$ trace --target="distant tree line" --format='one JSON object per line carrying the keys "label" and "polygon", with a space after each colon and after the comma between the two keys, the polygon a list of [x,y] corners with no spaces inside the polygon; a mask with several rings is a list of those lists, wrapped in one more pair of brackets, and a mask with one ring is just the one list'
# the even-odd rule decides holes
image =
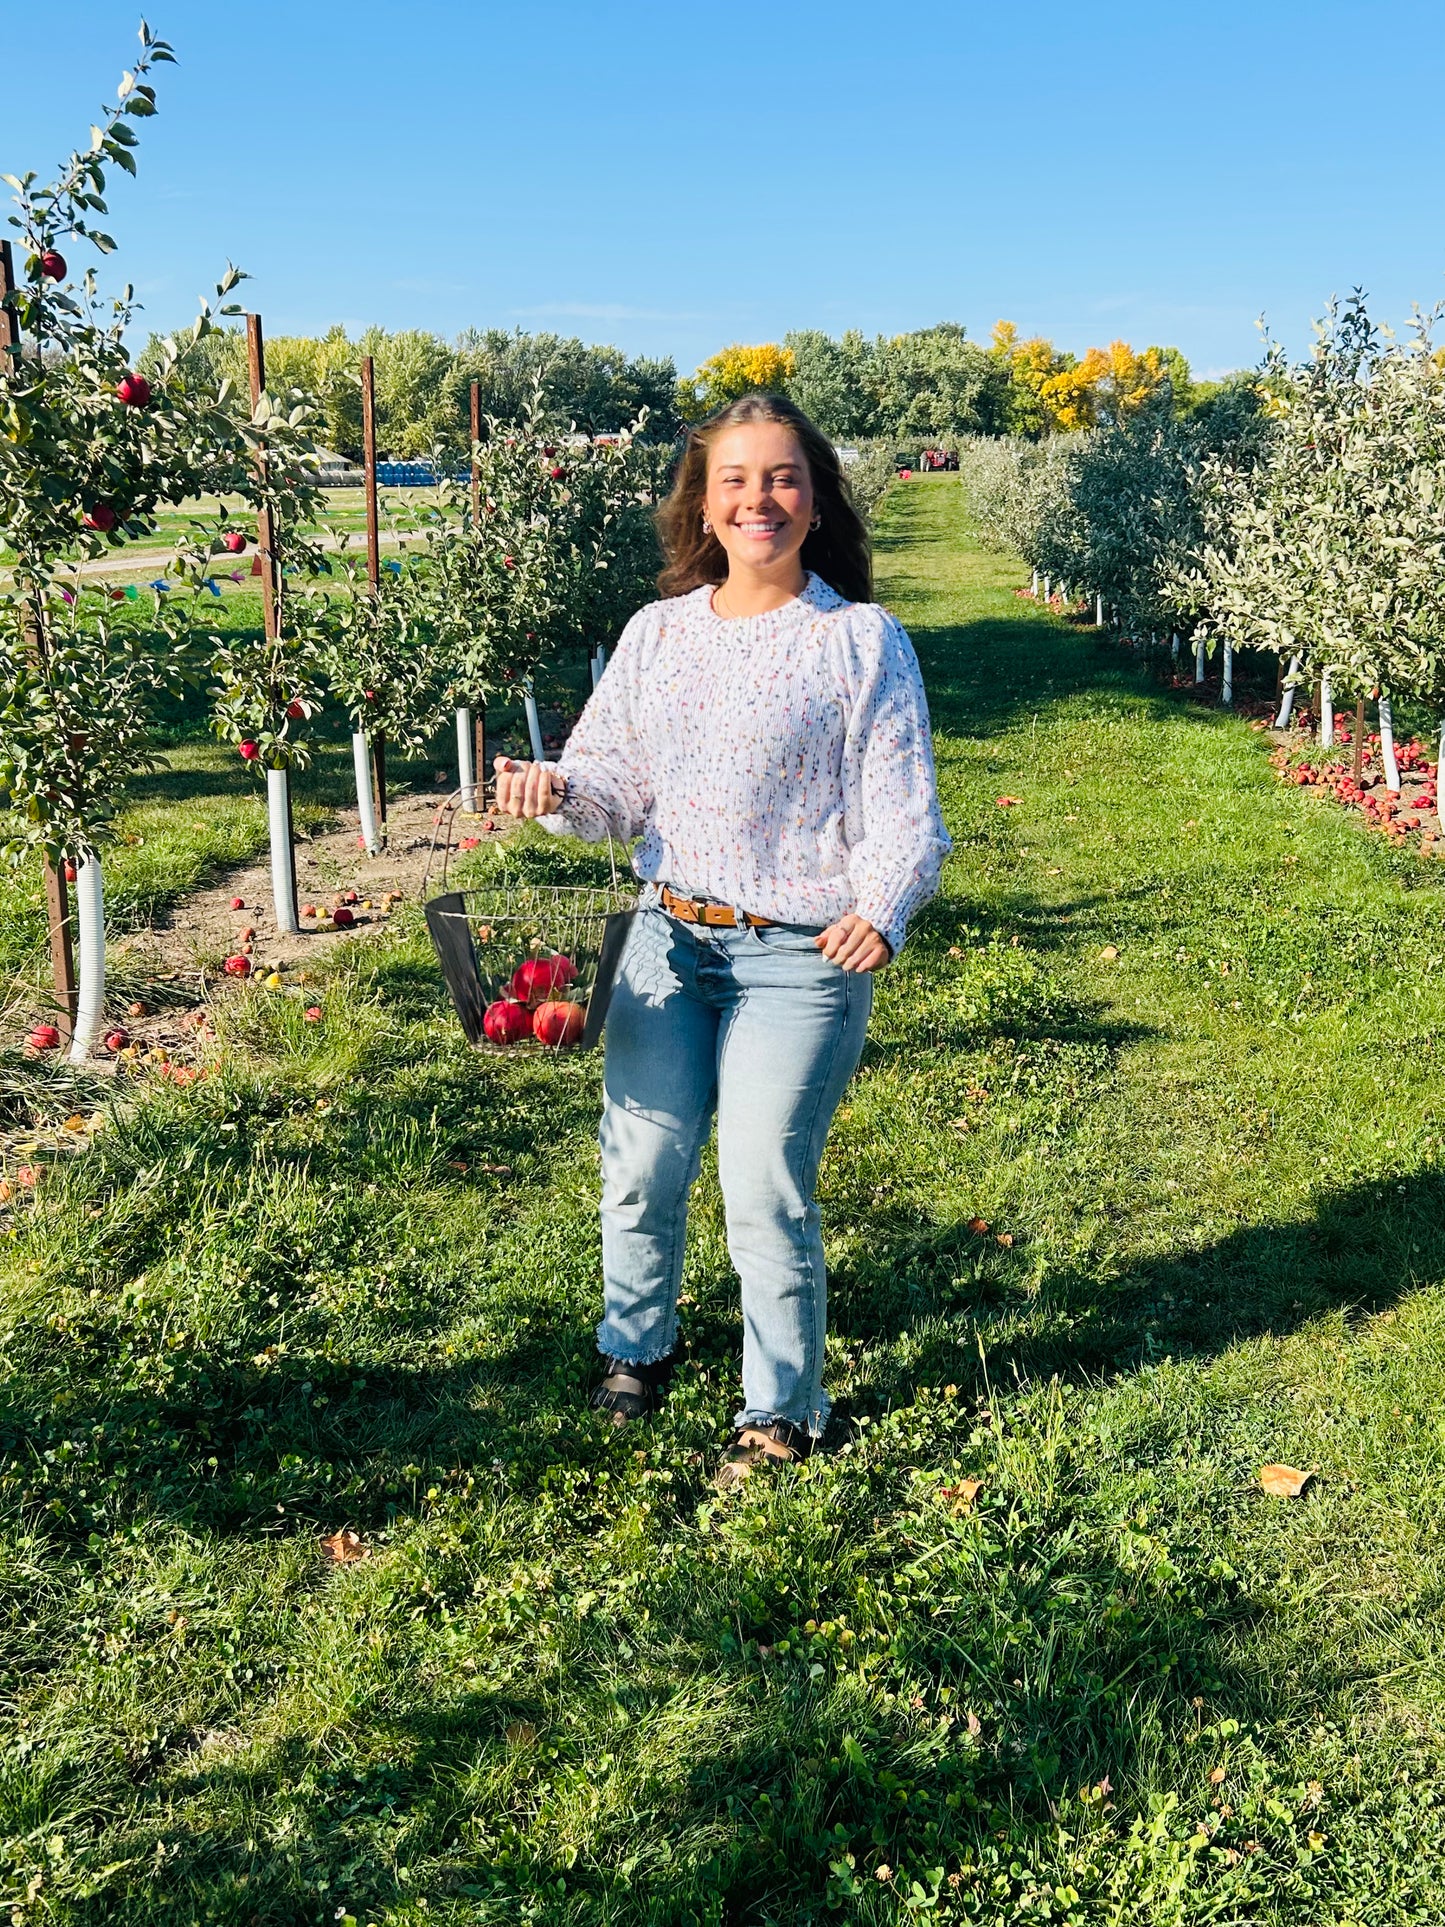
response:
{"label": "distant tree line", "polygon": [[[743,393],[759,389],[787,392],[838,442],[917,441],[940,444],[975,435],[1044,436],[1107,425],[1162,397],[1181,419],[1209,400],[1219,384],[1197,383],[1178,348],[1149,347],[1137,352],[1122,340],[1077,356],[1040,337],[1022,338],[1013,322],[999,321],[985,346],[952,321],[893,336],[867,337],[852,329],[835,338],[815,329],[789,333],[781,344],[729,345],[681,380],[670,358],[631,357],[614,347],[543,333],[469,329],[450,342],[428,331],[368,329],[353,341],[340,326],[319,337],[281,336],[267,342],[268,375],[275,390],[300,389],[315,400],[329,445],[353,459],[360,455],[359,365],[364,354],[376,360],[379,445],[388,456],[407,457],[468,446],[470,384],[480,383],[482,414],[507,423],[529,416],[540,375],[543,418],[557,431],[616,434],[647,410],[647,438],[664,441]],[[216,374],[245,385],[244,338],[229,330],[206,337],[197,350]],[[154,340],[139,362],[144,372],[161,352]]]}

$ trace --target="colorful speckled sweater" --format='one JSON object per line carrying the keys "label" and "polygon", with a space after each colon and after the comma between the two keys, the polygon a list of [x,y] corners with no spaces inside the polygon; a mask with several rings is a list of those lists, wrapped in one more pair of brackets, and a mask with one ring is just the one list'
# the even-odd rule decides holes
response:
{"label": "colorful speckled sweater", "polygon": [[911,915],[934,894],[950,844],[939,809],[925,696],[916,657],[902,625],[876,604],[849,604],[811,573],[801,595],[780,609],[753,618],[723,619],[713,612],[709,587],[650,605],[631,618],[559,761],[569,789],[560,812],[541,820],[548,829],[594,841],[639,838],[632,862],[637,876],[782,922],[822,927],[853,911],[871,922],[898,953]]}

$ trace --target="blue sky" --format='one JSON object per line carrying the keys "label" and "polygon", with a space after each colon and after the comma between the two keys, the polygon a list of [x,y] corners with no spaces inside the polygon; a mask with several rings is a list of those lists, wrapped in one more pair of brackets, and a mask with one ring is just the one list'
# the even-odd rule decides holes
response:
{"label": "blue sky", "polygon": [[[950,317],[982,338],[1001,314],[1077,350],[1115,337],[1179,345],[1201,373],[1254,361],[1258,313],[1296,350],[1328,295],[1363,284],[1388,320],[1445,297],[1445,8],[1432,4],[1105,5],[809,1],[763,10],[661,0],[549,0],[319,4],[311,0],[153,0],[152,28],[175,44],[181,65],[160,71],[161,115],[143,128],[139,181],[116,180],[111,224],[152,326],[181,325],[230,256],[255,277],[244,291],[273,334],[375,322],[453,333],[467,324],[552,329],[676,359],[684,372],[724,342],[775,339],[794,326],[893,332]],[[116,0],[75,0],[24,9],[8,5],[0,171],[47,170],[78,142],[132,54],[138,12]]]}

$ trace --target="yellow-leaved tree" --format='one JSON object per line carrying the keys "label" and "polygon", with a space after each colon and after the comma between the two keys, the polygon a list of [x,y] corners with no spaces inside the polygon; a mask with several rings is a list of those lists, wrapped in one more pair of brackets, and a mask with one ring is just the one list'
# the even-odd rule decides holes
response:
{"label": "yellow-leaved tree", "polygon": [[1123,340],[1115,340],[1107,349],[1091,348],[1076,366],[1060,371],[1043,382],[1040,395],[1060,428],[1067,430],[1085,429],[1104,421],[1118,421],[1142,406],[1168,377],[1170,371],[1163,351],[1153,346],[1138,354]]}
{"label": "yellow-leaved tree", "polygon": [[698,421],[743,395],[754,391],[785,392],[796,362],[792,351],[774,343],[753,345],[731,344],[700,365],[692,378],[678,383],[678,408],[685,420]]}

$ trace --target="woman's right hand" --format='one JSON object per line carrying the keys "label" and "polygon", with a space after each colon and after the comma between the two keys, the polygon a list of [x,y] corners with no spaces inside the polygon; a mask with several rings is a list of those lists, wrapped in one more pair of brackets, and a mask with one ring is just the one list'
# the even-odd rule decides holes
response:
{"label": "woman's right hand", "polygon": [[554,813],[565,794],[567,784],[554,767],[545,763],[521,762],[499,755],[494,759],[495,779],[495,807],[501,813],[520,818],[535,818]]}

